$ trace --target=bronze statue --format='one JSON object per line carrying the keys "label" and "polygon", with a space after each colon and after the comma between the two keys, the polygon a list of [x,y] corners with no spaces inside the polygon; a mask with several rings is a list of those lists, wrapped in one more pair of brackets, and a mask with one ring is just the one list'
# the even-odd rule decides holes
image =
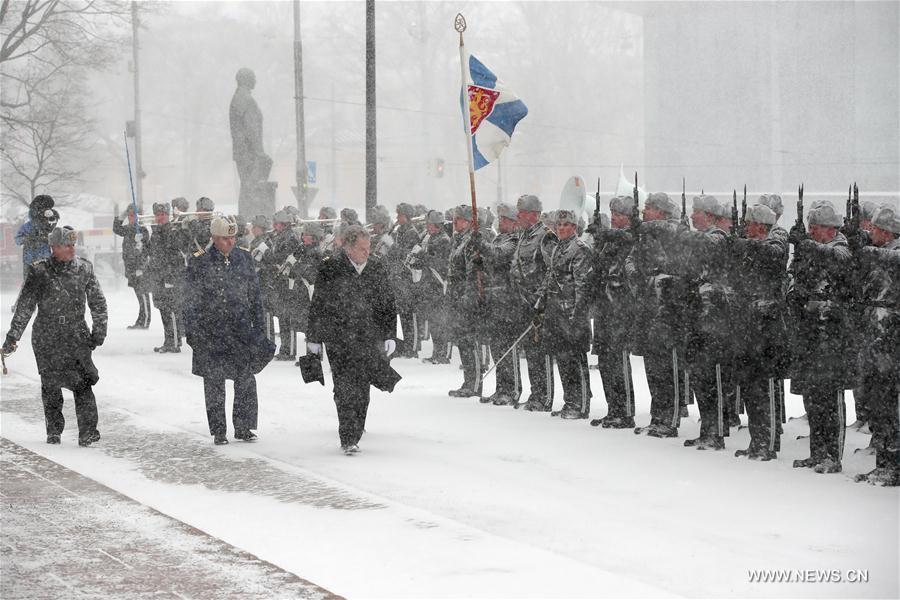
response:
{"label": "bronze statue", "polygon": [[264,152],[262,143],[263,119],[262,114],[252,94],[256,81],[254,72],[248,68],[242,68],[236,74],[237,88],[231,101],[229,115],[233,149],[233,159],[236,164],[240,180],[239,213],[242,215],[273,214],[275,206],[274,190],[278,183],[267,181],[272,167],[272,159]]}

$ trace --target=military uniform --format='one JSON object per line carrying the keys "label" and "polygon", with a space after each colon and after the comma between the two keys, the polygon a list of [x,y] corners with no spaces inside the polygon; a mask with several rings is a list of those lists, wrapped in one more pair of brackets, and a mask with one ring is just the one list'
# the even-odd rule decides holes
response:
{"label": "military uniform", "polygon": [[460,388],[449,392],[451,396],[462,397],[481,396],[482,388],[482,355],[480,345],[480,326],[483,315],[483,305],[479,296],[477,276],[482,267],[478,267],[475,246],[471,244],[472,230],[454,233],[454,242],[449,259],[448,292],[452,338],[458,347],[465,380]]}
{"label": "military uniform", "polygon": [[[411,272],[406,263],[407,256],[420,243],[420,236],[411,221],[397,225],[392,233],[394,246],[391,250],[391,276],[395,291],[397,306],[404,341],[398,355],[406,357],[415,357],[420,348],[421,342],[420,325],[415,311],[416,303]],[[414,216],[414,212],[409,204],[401,203],[397,209],[398,214],[402,212],[410,219]]]}
{"label": "military uniform", "polygon": [[[148,258],[146,244],[149,239],[149,233],[146,227],[129,224],[123,224],[121,217],[115,216],[113,223],[113,232],[123,238],[122,247],[122,257],[128,286],[133,288],[139,303],[139,314],[135,323],[128,328],[133,329],[137,328],[144,329],[149,328],[151,317],[151,299],[149,278],[145,277]],[[135,239],[140,232],[140,240]]]}
{"label": "military uniform", "polygon": [[[515,312],[523,326],[523,331],[535,313],[540,297],[540,290],[546,274],[546,269],[542,248],[546,241],[548,230],[541,221],[521,232],[511,260],[510,279],[513,288],[518,298],[518,305]],[[550,411],[552,406],[554,394],[554,383],[552,359],[548,351],[545,334],[540,331],[533,331],[523,338],[523,346],[527,362],[530,385],[530,395],[525,403],[519,405],[527,410]]]}
{"label": "military uniform", "polygon": [[159,311],[164,330],[164,345],[153,349],[158,352],[180,352],[181,340],[183,333],[180,314],[181,306],[177,299],[184,269],[184,262],[177,243],[177,232],[171,223],[152,225],[152,235],[148,243],[148,274],[152,287],[154,304]]}
{"label": "military uniform", "polygon": [[422,273],[419,285],[420,304],[418,312],[428,324],[433,344],[432,356],[422,360],[436,364],[444,364],[449,362],[451,341],[449,330],[447,298],[448,275],[451,240],[442,227],[437,233],[427,233],[422,243],[421,250],[411,255],[410,266]]}
{"label": "military uniform", "polygon": [[[41,379],[41,393],[44,410],[48,443],[58,443],[65,424],[62,411],[63,399],[61,388],[71,389],[74,393],[80,445],[87,445],[99,439],[97,406],[92,387],[99,380],[99,374],[92,360],[92,351],[104,342],[107,331],[107,303],[90,262],[77,256],[71,262],[63,262],[51,257],[34,263],[26,276],[7,337],[7,344],[20,339],[33,313],[37,309],[32,335],[32,345]],[[89,329],[85,320],[85,304],[90,309],[93,330]],[[4,351],[10,350],[5,344]]]}
{"label": "military uniform", "polygon": [[[590,347],[591,329],[589,314],[591,296],[590,279],[592,268],[592,258],[590,248],[574,234],[566,240],[558,240],[553,244],[545,244],[542,248],[544,262],[547,266],[547,275],[539,292],[545,303],[542,325],[549,355],[553,357],[557,364],[564,393],[564,407],[557,414],[563,418],[582,419],[589,417],[591,394],[587,356]],[[557,218],[573,217],[572,211],[558,211]]]}
{"label": "military uniform", "polygon": [[[600,230],[595,233],[595,252],[593,278],[595,287],[593,352],[598,355],[598,363],[608,408],[606,417],[592,421],[591,425],[601,425],[606,428],[617,428],[634,427],[634,386],[630,358],[632,325],[634,316],[634,298],[625,278],[625,261],[633,245],[633,235],[628,229]],[[630,210],[631,204],[625,204],[622,208]]]}
{"label": "military uniform", "polygon": [[520,372],[520,357],[517,339],[522,330],[528,326],[522,322],[519,300],[512,287],[510,278],[513,256],[518,243],[519,232],[498,233],[492,240],[481,238],[480,250],[484,259],[487,282],[484,287],[487,319],[487,338],[493,358],[498,361],[507,351],[511,351],[496,367],[496,385],[494,394],[483,400],[498,405],[516,405],[521,395],[522,387]]}
{"label": "military uniform", "polygon": [[[291,308],[293,292],[291,281],[291,273],[297,260],[295,254],[301,243],[293,229],[289,225],[279,232],[273,232],[271,240],[271,246],[263,260],[269,271],[266,277],[271,277],[272,294],[274,301],[274,311],[279,323],[280,346],[275,360],[296,360],[297,353],[296,344],[296,330],[291,318]],[[285,222],[285,217],[276,215],[275,222]]]}
{"label": "military uniform", "polygon": [[[820,243],[810,239],[795,239],[794,258],[790,266],[792,280],[788,298],[793,322],[793,362],[791,372],[791,392],[802,395],[810,427],[810,458],[793,462],[795,467],[813,467],[821,473],[840,471],[844,444],[845,412],[844,389],[851,387],[855,369],[846,355],[845,339],[848,333],[848,315],[846,310],[850,290],[847,284],[851,256],[845,236],[838,232],[829,243]],[[810,208],[809,222],[838,227],[841,222],[828,202],[818,201]]]}

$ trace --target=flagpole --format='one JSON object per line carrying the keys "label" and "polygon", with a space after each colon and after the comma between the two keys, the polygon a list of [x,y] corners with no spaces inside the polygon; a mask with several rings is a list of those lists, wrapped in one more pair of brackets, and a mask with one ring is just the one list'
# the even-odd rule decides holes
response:
{"label": "flagpole", "polygon": [[458,13],[455,18],[454,27],[459,34],[459,47],[461,71],[461,78],[463,101],[462,113],[466,138],[466,142],[471,200],[472,207],[473,231],[477,233],[478,229],[478,219],[476,195],[474,160],[472,146],[471,117],[468,108],[468,79],[466,75],[466,55],[463,37],[463,33],[466,29],[466,22],[462,14]]}

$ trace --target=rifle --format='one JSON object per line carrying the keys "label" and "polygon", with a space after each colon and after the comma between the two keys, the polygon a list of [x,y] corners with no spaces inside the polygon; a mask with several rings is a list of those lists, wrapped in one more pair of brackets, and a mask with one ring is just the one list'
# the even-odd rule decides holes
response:
{"label": "rifle", "polygon": [[803,207],[803,184],[801,183],[798,190],[797,215],[795,226],[805,229],[805,225],[803,219],[804,210]]}
{"label": "rifle", "polygon": [[746,224],[747,202],[747,189],[745,184],[744,186],[742,203],[741,206],[741,213],[740,222],[739,226],[738,231],[739,236],[743,238],[746,234]]}
{"label": "rifle", "polygon": [[601,179],[602,178],[598,177],[597,190],[595,197],[594,224],[594,231],[599,233],[600,229],[600,195]]}
{"label": "rifle", "polygon": [[739,223],[738,222],[738,214],[737,205],[736,190],[733,190],[733,204],[731,214],[731,222],[730,233],[737,236]]}
{"label": "rifle", "polygon": [[686,213],[686,204],[685,183],[685,179],[683,176],[683,187],[681,197],[681,223],[685,226],[689,228],[689,224],[688,219]]}
{"label": "rifle", "polygon": [[638,176],[636,171],[634,177],[633,200],[634,201],[630,220],[630,226],[635,242],[637,242],[639,233],[640,222],[640,214],[638,184]]}

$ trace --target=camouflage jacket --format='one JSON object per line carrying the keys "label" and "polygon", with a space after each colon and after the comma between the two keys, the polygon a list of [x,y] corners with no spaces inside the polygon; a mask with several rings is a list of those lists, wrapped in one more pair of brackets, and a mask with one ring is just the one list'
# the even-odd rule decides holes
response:
{"label": "camouflage jacket", "polygon": [[539,296],[544,299],[545,326],[551,335],[573,342],[582,351],[587,351],[590,340],[590,326],[589,313],[591,293],[590,285],[592,269],[592,254],[588,245],[578,238],[574,236],[566,240],[559,240],[553,245],[546,244],[542,249],[544,262],[547,266],[546,276],[538,292]]}
{"label": "camouflage jacket", "polygon": [[542,250],[548,231],[542,222],[538,222],[530,228],[520,232],[518,241],[511,260],[510,281],[518,296],[521,303],[530,308],[534,307],[539,297],[539,291],[544,279],[546,269]]}

